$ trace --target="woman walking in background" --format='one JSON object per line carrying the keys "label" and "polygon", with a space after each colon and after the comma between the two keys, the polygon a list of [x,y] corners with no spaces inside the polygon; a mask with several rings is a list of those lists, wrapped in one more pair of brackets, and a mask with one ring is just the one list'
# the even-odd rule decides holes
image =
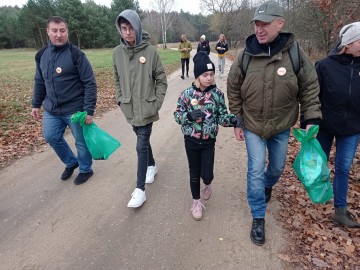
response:
{"label": "woman walking in background", "polygon": [[216,45],[216,49],[218,57],[218,68],[220,75],[220,77],[223,77],[224,74],[225,62],[226,57],[225,56],[229,48],[228,49],[228,44],[226,41],[225,36],[224,34],[220,34],[219,39]]}
{"label": "woman walking in background", "polygon": [[333,183],[335,213],[333,216],[334,223],[347,227],[360,228],[360,224],[355,220],[355,216],[347,210],[347,200],[349,172],[352,164],[359,141],[360,127],[360,22],[355,22],[344,26],[340,32],[341,44],[337,47],[325,58],[316,63],[316,70],[318,74],[320,86],[320,99],[323,118],[317,137],[328,159],[334,138],[336,145],[335,168],[335,173]]}
{"label": "woman walking in background", "polygon": [[184,79],[185,69],[185,64],[186,66],[186,76],[189,77],[188,73],[189,71],[189,67],[190,51],[192,50],[192,46],[190,42],[187,38],[186,34],[182,34],[181,37],[180,44],[179,42],[178,50],[180,53],[182,68],[182,73],[181,78]]}
{"label": "woman walking in background", "polygon": [[206,40],[206,36],[205,35],[201,35],[200,40],[198,44],[197,51],[197,53],[201,51],[206,53],[208,56],[210,53],[210,47],[209,42],[210,41]]}

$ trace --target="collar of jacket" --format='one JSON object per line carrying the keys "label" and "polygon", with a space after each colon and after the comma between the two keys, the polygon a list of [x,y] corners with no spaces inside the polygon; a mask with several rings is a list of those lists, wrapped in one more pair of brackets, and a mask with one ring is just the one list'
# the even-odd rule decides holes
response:
{"label": "collar of jacket", "polygon": [[357,65],[360,64],[360,57],[355,57],[351,54],[329,54],[329,58],[330,58],[342,64],[346,64],[347,65],[353,63]]}
{"label": "collar of jacket", "polygon": [[70,42],[69,41],[63,45],[58,46],[53,44],[50,40],[48,45],[51,50],[52,51],[57,52],[62,51],[69,47],[70,46]]}
{"label": "collar of jacket", "polygon": [[265,44],[260,44],[257,39],[255,34],[250,35],[246,39],[246,51],[253,56],[262,54],[262,55],[266,54],[272,57],[273,56],[280,51],[286,48],[287,49],[294,40],[295,38],[293,34],[292,33],[284,32],[280,32],[278,36],[271,43]]}
{"label": "collar of jacket", "polygon": [[194,90],[201,92],[208,92],[212,90],[214,88],[216,88],[216,84],[212,85],[211,85],[208,87],[203,91],[199,88],[196,87],[194,83],[192,83],[192,86]]}

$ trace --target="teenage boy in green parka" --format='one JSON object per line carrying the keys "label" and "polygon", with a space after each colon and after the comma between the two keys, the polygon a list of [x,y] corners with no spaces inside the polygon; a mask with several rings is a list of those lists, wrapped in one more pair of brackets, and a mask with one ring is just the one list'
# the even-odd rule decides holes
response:
{"label": "teenage boy in green parka", "polygon": [[152,183],[157,172],[157,167],[152,153],[152,149],[150,143],[150,138],[153,122],[159,120],[159,116],[158,112],[162,105],[166,93],[167,85],[166,75],[156,48],[149,43],[150,37],[148,33],[142,30],[141,22],[137,13],[132,10],[124,10],[117,18],[115,24],[121,36],[120,44],[113,50],[113,70],[115,83],[116,99],[129,124],[131,124],[137,137],[137,143],[136,148],[138,157],[137,174],[137,182],[136,187],[127,206],[134,208],[139,207],[146,201],[145,188],[145,183]]}

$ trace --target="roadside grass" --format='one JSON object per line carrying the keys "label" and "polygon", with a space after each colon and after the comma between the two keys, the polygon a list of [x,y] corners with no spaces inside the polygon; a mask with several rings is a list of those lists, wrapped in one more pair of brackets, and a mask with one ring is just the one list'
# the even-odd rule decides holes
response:
{"label": "roadside grass", "polygon": [[[41,136],[41,123],[34,121],[30,115],[31,109],[31,103],[33,92],[33,81],[35,70],[35,55],[36,51],[31,49],[15,49],[13,50],[0,50],[0,155],[0,169],[14,159],[19,158],[35,149],[36,147],[45,143]],[[97,82],[98,88],[98,101],[95,116],[100,117],[103,113],[116,107],[115,94],[112,70],[112,49],[93,49],[91,50],[84,50],[93,68]],[[159,49],[158,51],[167,75],[180,67],[180,59],[179,54],[176,50],[166,49],[168,50]]]}

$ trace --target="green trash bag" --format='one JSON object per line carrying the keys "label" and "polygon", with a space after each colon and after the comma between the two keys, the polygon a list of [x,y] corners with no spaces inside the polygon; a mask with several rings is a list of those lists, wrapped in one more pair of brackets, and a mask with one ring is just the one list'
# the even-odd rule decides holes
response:
{"label": "green trash bag", "polygon": [[120,147],[121,143],[110,135],[100,128],[93,122],[89,125],[84,123],[88,112],[78,112],[73,114],[71,118],[71,123],[79,123],[83,127],[83,131],[85,142],[94,160],[104,160],[108,159],[113,152],[119,147]]}
{"label": "green trash bag", "polygon": [[311,200],[315,204],[319,204],[327,202],[333,197],[333,193],[330,178],[330,172],[327,163],[327,158],[318,141],[314,136],[319,131],[319,125],[311,126],[307,134],[305,129],[294,129],[293,133],[295,137],[301,144],[301,148],[292,166],[296,174],[304,186]]}

